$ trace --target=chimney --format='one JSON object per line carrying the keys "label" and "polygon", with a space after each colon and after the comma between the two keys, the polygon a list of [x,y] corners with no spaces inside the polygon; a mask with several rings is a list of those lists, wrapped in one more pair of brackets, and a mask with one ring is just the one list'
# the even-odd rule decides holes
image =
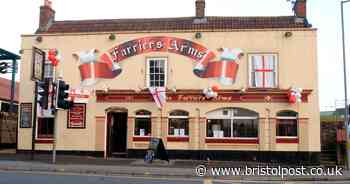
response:
{"label": "chimney", "polygon": [[54,21],[55,19],[55,12],[52,8],[52,2],[49,0],[44,0],[44,5],[40,7],[40,12],[39,29],[37,30],[42,31],[47,31],[47,30]]}
{"label": "chimney", "polygon": [[306,18],[307,15],[307,11],[306,0],[296,0],[296,1],[293,8],[295,15],[298,18]]}
{"label": "chimney", "polygon": [[205,15],[205,0],[196,0],[196,17],[199,18],[203,18]]}

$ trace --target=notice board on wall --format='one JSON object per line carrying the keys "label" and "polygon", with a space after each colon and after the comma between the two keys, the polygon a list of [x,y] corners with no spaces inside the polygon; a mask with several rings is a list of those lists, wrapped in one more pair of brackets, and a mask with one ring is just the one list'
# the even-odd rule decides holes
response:
{"label": "notice board on wall", "polygon": [[31,128],[32,126],[32,103],[21,103],[20,106],[20,128]]}
{"label": "notice board on wall", "polygon": [[70,108],[68,112],[67,123],[67,128],[69,128],[84,129],[86,126],[86,104],[84,103],[74,103],[73,107]]}

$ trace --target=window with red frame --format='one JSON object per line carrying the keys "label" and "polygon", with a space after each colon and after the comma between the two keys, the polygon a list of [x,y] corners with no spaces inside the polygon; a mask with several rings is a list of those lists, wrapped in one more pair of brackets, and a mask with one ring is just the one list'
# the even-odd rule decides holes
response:
{"label": "window with red frame", "polygon": [[284,112],[279,112],[277,115],[277,116],[276,135],[279,137],[297,137],[298,135],[298,128],[297,113],[293,111],[282,111]]}
{"label": "window with red frame", "polygon": [[54,122],[54,118],[38,118],[38,127],[37,132],[38,138],[53,138]]}
{"label": "window with red frame", "polygon": [[277,55],[275,54],[253,54],[249,55],[251,73],[250,71],[250,83],[251,87],[258,88],[273,88],[277,87]]}

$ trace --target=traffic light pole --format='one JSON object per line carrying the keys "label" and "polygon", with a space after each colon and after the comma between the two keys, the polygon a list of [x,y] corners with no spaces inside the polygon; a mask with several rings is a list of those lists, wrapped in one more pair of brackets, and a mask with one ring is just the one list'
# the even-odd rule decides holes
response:
{"label": "traffic light pole", "polygon": [[[57,125],[57,110],[55,106],[56,102],[56,98],[52,98],[52,105],[51,107],[53,112],[54,118],[54,128],[53,132],[54,136],[53,142],[52,157],[52,164],[55,164],[56,162],[56,146],[57,134],[57,130],[58,126]],[[57,91],[56,89],[58,88],[57,84],[56,75],[56,67],[53,67],[53,81],[54,85],[52,85],[56,87],[57,88],[52,88],[52,95],[55,95],[57,97]]]}
{"label": "traffic light pole", "polygon": [[38,87],[38,83],[36,80],[35,84],[34,95],[34,103],[33,107],[34,111],[33,113],[32,128],[32,143],[31,156],[31,160],[34,160],[35,144],[36,128],[37,111],[37,97]]}
{"label": "traffic light pole", "polygon": [[54,133],[53,131],[54,135],[53,143],[52,158],[52,163],[55,164],[56,162],[56,148],[57,132],[57,127],[58,129],[57,122],[57,118],[56,120],[57,114],[56,109],[53,109],[54,113]]}

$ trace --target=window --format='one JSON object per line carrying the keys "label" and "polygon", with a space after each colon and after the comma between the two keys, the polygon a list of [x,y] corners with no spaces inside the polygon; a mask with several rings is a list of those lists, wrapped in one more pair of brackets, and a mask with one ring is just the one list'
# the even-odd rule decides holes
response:
{"label": "window", "polygon": [[136,112],[135,124],[134,135],[137,136],[151,136],[151,113],[148,111],[143,110]]}
{"label": "window", "polygon": [[251,87],[260,88],[273,88],[277,87],[277,55],[273,54],[252,54],[254,55],[249,55],[250,65],[250,85]]}
{"label": "window", "polygon": [[150,58],[148,59],[147,60],[147,86],[150,87],[164,87],[166,86],[167,74],[167,62],[166,58]]}
{"label": "window", "polygon": [[207,133],[207,137],[221,138],[226,137],[231,137],[231,120],[229,119],[208,119],[207,122],[208,129]]}
{"label": "window", "polygon": [[184,111],[174,111],[169,114],[169,115],[168,134],[170,136],[188,136],[189,134],[189,121],[188,117],[189,113]]}
{"label": "window", "polygon": [[10,104],[4,102],[0,102],[1,104],[1,112],[9,112],[10,106]]}
{"label": "window", "polygon": [[38,118],[38,127],[37,132],[38,138],[53,138],[54,122],[54,118]]}
{"label": "window", "polygon": [[277,120],[276,129],[276,133],[278,137],[297,137],[298,133],[297,128],[298,130],[297,119],[297,113],[293,111],[285,111],[277,113]]}
{"label": "window", "polygon": [[233,122],[233,136],[231,137],[258,137],[258,124],[257,119],[235,119]]}
{"label": "window", "polygon": [[46,79],[52,79],[53,77],[53,66],[50,61],[46,61],[48,62],[45,62],[44,77]]}
{"label": "window", "polygon": [[226,109],[214,111],[207,114],[207,137],[222,138],[258,138],[258,113],[249,110],[237,108],[229,108],[231,109]]}

